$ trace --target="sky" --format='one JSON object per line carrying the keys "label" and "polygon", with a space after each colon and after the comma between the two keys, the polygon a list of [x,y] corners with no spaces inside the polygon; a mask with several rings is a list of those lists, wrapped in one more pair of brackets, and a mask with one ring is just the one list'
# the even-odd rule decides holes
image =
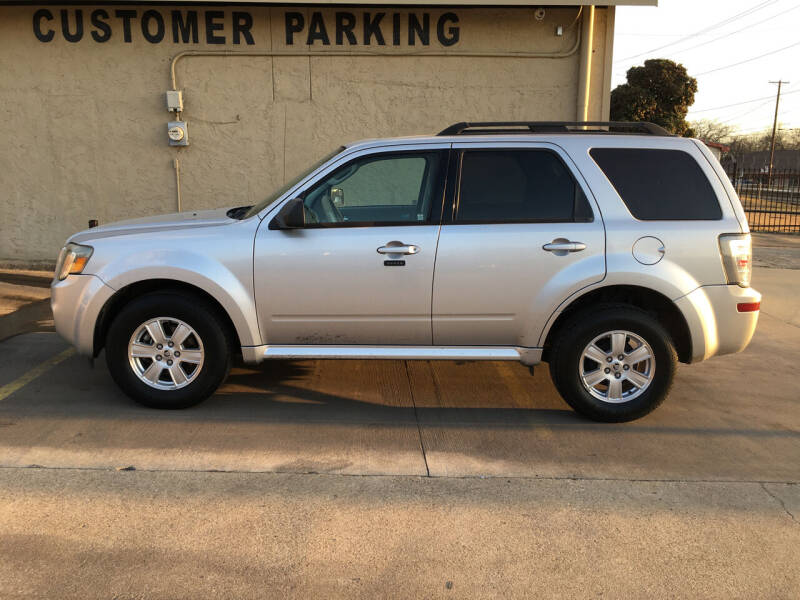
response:
{"label": "sky", "polygon": [[741,134],[771,129],[774,115],[777,85],[768,83],[780,79],[791,82],[782,86],[779,114],[780,127],[800,129],[800,0],[659,0],[658,7],[627,6],[617,7],[616,16],[612,89],[625,81],[625,74],[630,67],[640,65],[648,58],[667,58],[683,64],[698,83],[698,90],[687,120],[715,119],[737,127]]}

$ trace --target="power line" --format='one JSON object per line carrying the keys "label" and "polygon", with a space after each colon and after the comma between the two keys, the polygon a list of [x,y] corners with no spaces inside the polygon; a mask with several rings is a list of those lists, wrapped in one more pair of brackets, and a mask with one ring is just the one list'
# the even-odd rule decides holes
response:
{"label": "power line", "polygon": [[770,135],[771,131],[771,127],[769,125],[755,128],[752,127],[737,131],[735,135],[760,135],[758,134]]}
{"label": "power line", "polygon": [[[727,124],[733,121],[735,121],[764,108],[775,100],[775,96],[771,97],[767,97],[766,100],[754,108],[748,110],[735,116],[718,122],[721,124]],[[781,110],[780,113],[781,118],[785,118],[788,115],[800,111],[800,107],[795,107],[788,110]],[[743,135],[752,132],[759,132],[766,131],[766,128],[760,128],[753,129],[748,129],[744,131],[738,131],[738,134]],[[781,98],[787,95],[800,92],[800,90],[796,90],[792,92],[781,92]]]}
{"label": "power line", "polygon": [[[774,96],[767,96],[740,102],[725,105],[714,107],[697,110],[690,109],[690,111],[694,113],[705,112],[733,107],[760,101],[763,100],[772,100]],[[800,90],[796,90],[789,92],[784,92],[783,94],[784,96],[796,93],[800,93]]]}
{"label": "power line", "polygon": [[656,34],[647,32],[643,33],[623,32],[615,32],[615,36],[625,36],[646,37],[650,38],[657,37],[679,37],[687,35],[683,33],[671,34]]}
{"label": "power line", "polygon": [[770,97],[764,102],[752,109],[750,109],[745,112],[720,122],[720,123],[725,124],[750,114],[766,106],[772,102],[774,99]]}
{"label": "power line", "polygon": [[736,14],[724,20],[709,26],[696,32],[683,37],[673,42],[633,55],[620,59],[614,62],[620,62],[625,61],[652,53],[665,48],[676,45],[693,38],[728,24],[764,8],[777,2],[777,0],[765,0],[759,4],[746,10]]}
{"label": "power line", "polygon": [[793,7],[762,20],[737,30],[690,47],[672,52],[673,55],[682,53],[720,40],[753,28],[763,23],[795,10],[800,9],[800,5]]}
{"label": "power line", "polygon": [[738,62],[695,74],[695,76],[700,76],[738,66],[747,63],[784,51],[793,47],[800,46],[800,41],[787,46]]}
{"label": "power line", "polygon": [[[771,136],[771,126],[763,126],[765,127],[751,128],[747,128],[743,130],[738,130],[732,135],[742,135],[746,136],[759,135],[764,134],[762,135]],[[779,127],[778,129],[784,131],[797,129],[795,128],[787,128]]]}
{"label": "power line", "polygon": [[748,135],[769,134],[769,127],[761,127],[759,128],[749,129],[742,131],[737,131],[738,135]]}
{"label": "power line", "polygon": [[[760,135],[771,136],[771,126],[768,125],[760,127],[750,127],[738,128],[740,126],[732,125],[733,129],[729,135],[729,137],[734,138],[740,136],[747,136]],[[800,130],[800,128],[793,128],[779,127],[778,131],[785,131],[797,129]]]}

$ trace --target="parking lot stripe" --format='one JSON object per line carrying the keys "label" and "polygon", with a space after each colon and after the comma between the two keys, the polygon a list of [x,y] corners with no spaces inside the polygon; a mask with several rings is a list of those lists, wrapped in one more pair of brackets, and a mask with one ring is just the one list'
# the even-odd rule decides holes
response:
{"label": "parking lot stripe", "polygon": [[75,352],[74,348],[68,348],[31,369],[15,380],[1,387],[0,388],[0,403],[8,397],[41,375],[54,366],[73,355]]}

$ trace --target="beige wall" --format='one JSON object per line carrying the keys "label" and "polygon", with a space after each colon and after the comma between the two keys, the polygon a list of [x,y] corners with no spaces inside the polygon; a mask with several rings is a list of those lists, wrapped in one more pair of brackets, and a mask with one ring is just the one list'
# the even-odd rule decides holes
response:
{"label": "beige wall", "polygon": [[[305,50],[305,31],[296,35],[294,47],[285,45],[285,11],[301,11],[308,27],[314,9],[256,7],[226,8],[222,20],[225,44],[207,44],[203,16],[208,6],[94,6],[0,7],[0,262],[52,260],[65,239],[93,217],[103,222],[176,210],[176,177],[172,159],[180,158],[183,210],[252,204],[308,163],[343,142],[366,137],[431,133],[460,120],[571,120],[576,118],[579,64],[577,8],[549,8],[543,21],[536,20],[533,9],[423,8],[375,9],[387,12],[382,28],[387,46],[363,46],[362,9],[344,8],[357,15],[357,46],[336,46],[334,9],[321,9],[331,45],[311,47],[319,51],[375,50],[375,57],[186,57],[177,64],[178,87],[184,91],[184,120],[188,122],[190,147],[168,147],[165,124],[175,117],[166,110],[164,93],[170,88],[169,59],[183,50]],[[610,52],[608,10],[596,10],[589,118],[603,118],[607,103]],[[170,12],[198,10],[200,43],[173,43]],[[407,13],[431,15],[430,46],[407,45]],[[444,11],[458,14],[459,42],[445,48],[437,41],[436,22]],[[166,19],[164,40],[150,44],[142,34],[140,18],[145,10],[155,10]],[[238,10],[252,14],[253,45],[232,43],[231,13]],[[456,56],[464,52],[516,52],[565,53],[574,47],[576,51],[564,58],[489,58]],[[83,10],[84,38],[72,43],[63,39],[59,11],[66,10],[72,32],[76,8]],[[92,39],[91,13],[98,8],[110,13],[111,38],[101,43]],[[53,30],[53,40],[43,43],[34,34],[34,13],[45,7],[55,19],[39,21],[43,35]],[[130,44],[123,40],[123,23],[113,11],[135,9]],[[392,13],[401,14],[400,46],[393,46]],[[390,56],[399,52],[453,52],[448,57]],[[565,28],[563,37],[554,35],[558,24]]]}

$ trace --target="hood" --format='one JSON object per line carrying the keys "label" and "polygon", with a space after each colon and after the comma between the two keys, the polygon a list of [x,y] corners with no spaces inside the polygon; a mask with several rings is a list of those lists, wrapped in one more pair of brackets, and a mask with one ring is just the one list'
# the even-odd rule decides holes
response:
{"label": "hood", "polygon": [[199,211],[189,211],[118,221],[82,231],[72,236],[69,242],[82,243],[90,240],[122,235],[129,235],[148,232],[181,230],[186,229],[231,224],[237,221],[225,215],[230,208]]}

